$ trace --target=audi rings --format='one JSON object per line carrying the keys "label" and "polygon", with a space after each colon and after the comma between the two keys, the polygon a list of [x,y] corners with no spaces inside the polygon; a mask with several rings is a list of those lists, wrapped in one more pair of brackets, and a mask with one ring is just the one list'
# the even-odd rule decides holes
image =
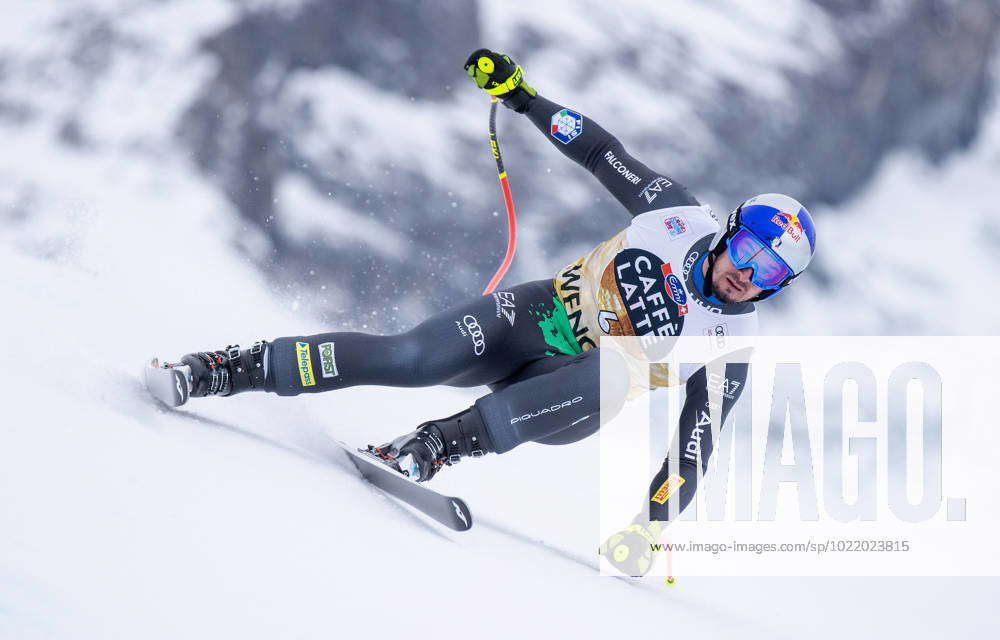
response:
{"label": "audi rings", "polygon": [[485,338],[482,330],[476,318],[470,314],[463,317],[463,324],[469,332],[472,338],[474,346],[474,351],[475,355],[479,356],[483,354],[485,350]]}

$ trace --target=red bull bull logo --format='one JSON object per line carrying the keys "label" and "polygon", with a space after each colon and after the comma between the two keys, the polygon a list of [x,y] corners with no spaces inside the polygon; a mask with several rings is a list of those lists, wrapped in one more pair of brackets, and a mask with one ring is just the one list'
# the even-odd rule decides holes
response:
{"label": "red bull bull logo", "polygon": [[804,230],[797,216],[784,212],[780,212],[771,217],[771,222],[783,229],[796,243],[801,240]]}

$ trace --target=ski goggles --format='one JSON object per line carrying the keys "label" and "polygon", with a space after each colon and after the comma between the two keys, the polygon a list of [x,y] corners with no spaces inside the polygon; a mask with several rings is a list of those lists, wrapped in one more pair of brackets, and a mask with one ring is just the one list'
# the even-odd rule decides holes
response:
{"label": "ski goggles", "polygon": [[752,283],[761,289],[772,290],[781,288],[794,274],[792,270],[777,254],[746,227],[742,227],[728,240],[728,250],[730,259],[736,268],[741,269],[752,267]]}

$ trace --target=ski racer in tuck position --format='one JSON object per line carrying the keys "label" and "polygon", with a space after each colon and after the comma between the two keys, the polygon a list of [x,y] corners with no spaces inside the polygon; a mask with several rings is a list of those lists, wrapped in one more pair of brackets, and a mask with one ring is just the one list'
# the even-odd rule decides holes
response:
{"label": "ski racer in tuck position", "polygon": [[[347,332],[281,337],[242,350],[237,346],[185,355],[181,362],[191,367],[191,396],[229,396],[248,391],[264,391],[284,396],[331,391],[357,385],[489,387],[492,391],[456,415],[429,421],[373,450],[412,478],[426,482],[446,466],[491,453],[504,454],[527,442],[557,445],[575,442],[594,433],[599,427],[599,336],[755,336],[758,322],[754,304],[778,293],[806,269],[815,249],[815,228],[809,212],[796,199],[780,194],[762,194],[746,200],[722,224],[675,179],[652,170],[629,154],[620,141],[588,117],[545,98],[525,82],[522,69],[507,56],[481,48],[469,57],[464,67],[475,84],[530,120],[558,150],[587,169],[632,215],[631,225],[556,273],[555,277],[523,283],[466,302],[431,317],[406,333],[384,336]],[[673,501],[679,501],[678,513],[690,502],[696,489],[696,463],[684,455],[679,461],[679,477],[668,470],[671,451],[649,485],[648,510],[621,534],[643,540],[655,539]],[[686,399],[680,415],[679,443],[695,442],[704,468],[714,446],[709,433],[699,428],[710,406],[706,370],[702,368],[672,382],[686,384]],[[719,405],[722,422],[738,398],[748,367],[744,364],[725,364],[725,377],[735,383]],[[625,362],[619,372],[604,370],[605,384],[623,399],[630,392]],[[608,558],[631,575],[644,572],[623,557]],[[671,381],[653,371],[645,386],[664,386]]]}

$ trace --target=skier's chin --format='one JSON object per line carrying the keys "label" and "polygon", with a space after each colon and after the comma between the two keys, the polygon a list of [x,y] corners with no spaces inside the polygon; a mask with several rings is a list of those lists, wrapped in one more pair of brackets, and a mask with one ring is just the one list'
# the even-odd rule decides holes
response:
{"label": "skier's chin", "polygon": [[714,287],[716,297],[722,302],[726,304],[733,304],[746,301],[749,292],[737,289],[733,284],[734,280],[729,276],[720,274],[719,281]]}

